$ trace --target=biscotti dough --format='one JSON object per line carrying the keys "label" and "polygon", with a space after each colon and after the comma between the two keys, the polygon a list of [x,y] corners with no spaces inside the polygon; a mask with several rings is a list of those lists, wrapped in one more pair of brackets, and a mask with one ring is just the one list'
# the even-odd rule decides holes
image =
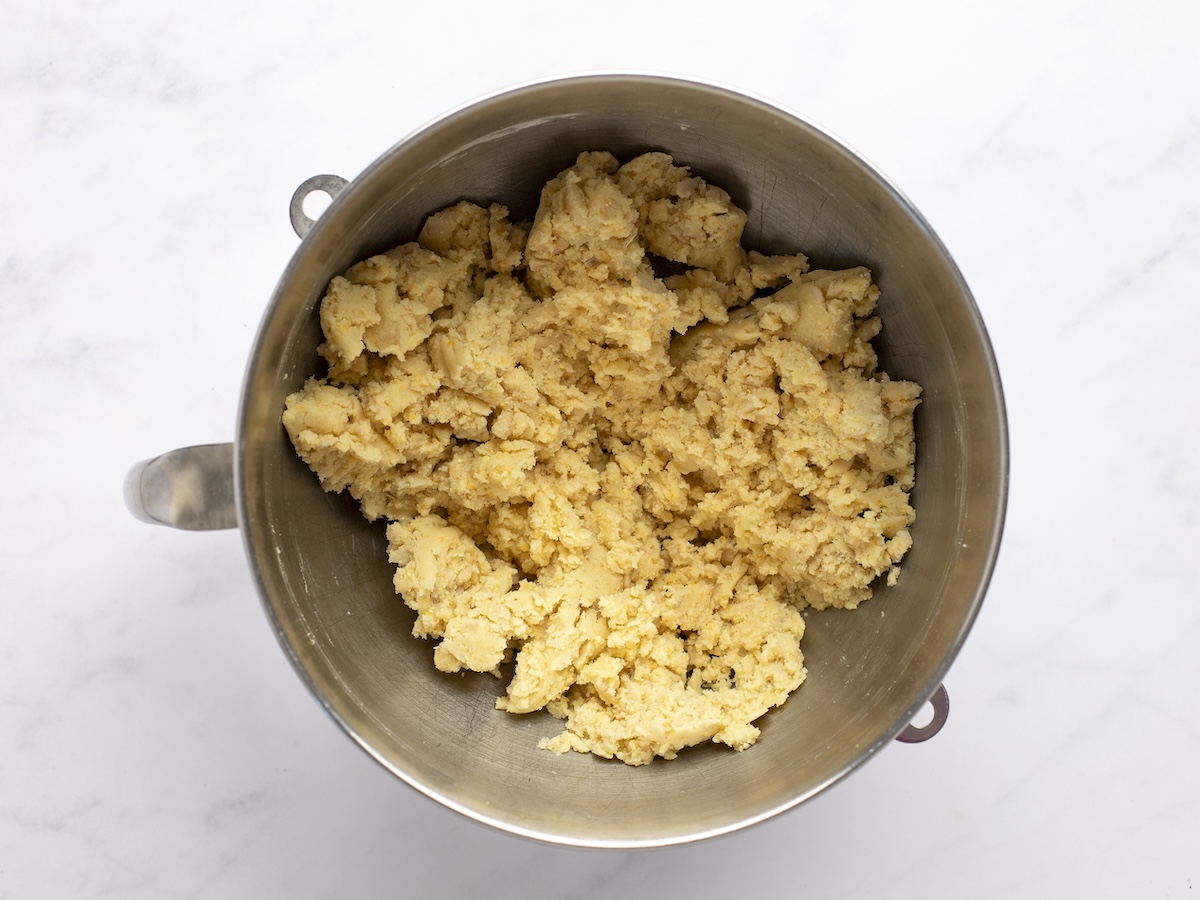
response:
{"label": "biscotti dough", "polygon": [[288,398],[282,420],[297,451],[330,491],[350,490],[368,519],[385,518],[396,591],[416,614],[415,635],[436,640],[432,661],[443,671],[494,672],[515,658],[515,673],[496,706],[513,714],[545,709],[564,721],[564,730],[542,745],[642,764],[710,739],[743,750],[760,735],[754,721],[786,699],[805,679],[802,608],[854,607],[870,597],[877,577],[894,583],[911,540],[916,385],[876,371],[877,288],[866,268],[812,272],[804,255],[767,257],[740,246],[746,215],[725,193],[657,152],[620,164],[607,152],[588,152],[546,185],[532,224],[512,223],[505,208],[463,202],[430,216],[416,241],[358,263],[330,283],[320,310],[328,372]]}

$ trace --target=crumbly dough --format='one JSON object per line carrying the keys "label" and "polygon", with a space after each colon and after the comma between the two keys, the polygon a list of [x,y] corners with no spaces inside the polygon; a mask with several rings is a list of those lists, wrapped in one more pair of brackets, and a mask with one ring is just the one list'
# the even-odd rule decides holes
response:
{"label": "crumbly dough", "polygon": [[857,607],[880,575],[893,584],[911,540],[916,385],[881,374],[870,341],[878,332],[877,288],[866,268],[811,272],[803,255],[767,257],[740,246],[746,216],[727,195],[656,152],[620,165],[610,153],[590,151],[545,186],[532,224],[513,224],[504,207],[461,203],[430,216],[416,241],[356,264],[330,283],[320,311],[328,372],[288,398],[282,420],[296,449],[330,491],[350,490],[368,519],[385,518],[396,590],[416,613],[415,635],[435,639],[434,664],[442,671],[496,672],[515,657],[515,673],[497,706],[514,714],[546,709],[564,721],[564,731],[542,745],[642,764],[710,739],[743,750],[760,735],[753,722],[786,699],[805,679],[802,608]]}

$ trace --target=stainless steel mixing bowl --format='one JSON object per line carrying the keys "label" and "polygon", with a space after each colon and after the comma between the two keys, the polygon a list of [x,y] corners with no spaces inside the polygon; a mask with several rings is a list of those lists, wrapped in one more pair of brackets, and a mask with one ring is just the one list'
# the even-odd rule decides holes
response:
{"label": "stainless steel mixing bowl", "polygon": [[[996,558],[1006,502],[1007,437],[1000,381],[985,329],[964,279],[931,228],[899,191],[855,153],[806,121],[758,100],[712,86],[648,76],[606,75],[538,83],[483,100],[435,122],[391,149],[351,182],[325,176],[306,184],[293,201],[293,222],[304,237],[268,306],[246,375],[235,444],[188,451],[137,467],[127,483],[132,507],[141,515],[185,527],[240,526],[265,608],[282,645],[308,687],[351,738],[395,775],[446,806],[514,833],[566,844],[608,847],[665,845],[728,832],[788,810],[851,772],[891,742],[936,691],[976,617]],[[319,368],[317,304],[330,278],[359,259],[414,238],[426,214],[462,199],[505,203],[518,218],[532,215],[543,183],[589,149],[608,149],[621,159],[659,148],[730,193],[749,215],[745,244],[769,252],[804,250],[818,267],[867,264],[882,288],[880,355],[886,372],[924,385],[917,417],[918,455],[912,547],[896,587],[881,587],[863,610],[810,613],[804,650],[810,678],[784,705],[763,718],[760,742],[743,753],[708,744],[638,769],[580,754],[558,756],[536,746],[561,725],[545,713],[518,717],[493,710],[504,684],[487,675],[446,675],[434,670],[431,644],[411,637],[412,614],[393,592],[382,524],[368,524],[347,497],[326,494],[293,450],[279,421],[285,397]],[[302,200],[315,187],[337,196],[315,224],[303,214]],[[237,511],[220,491],[233,483]]]}

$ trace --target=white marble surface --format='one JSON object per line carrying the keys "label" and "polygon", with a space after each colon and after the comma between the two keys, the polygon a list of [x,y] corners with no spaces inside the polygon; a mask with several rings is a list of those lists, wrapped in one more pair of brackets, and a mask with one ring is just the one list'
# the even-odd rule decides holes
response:
{"label": "white marble surface", "polygon": [[[652,3],[402,4],[6,0],[0,7],[0,310],[3,599],[0,603],[0,897],[529,897],[1200,897],[1200,605],[1193,571],[1200,541],[1195,336],[1200,330],[1200,5],[1181,1],[1025,0],[1000,4],[937,2],[695,2],[673,13]],[[656,70],[720,81],[797,109],[857,147],[906,190],[958,258],[990,329],[1008,395],[1013,478],[1005,543],[983,613],[947,681],[954,703],[949,726],[927,745],[891,747],[851,778],[796,811],[748,831],[699,845],[635,853],[572,851],[526,842],[468,822],[392,780],[323,717],[285,661],[258,605],[237,533],[183,534],[135,522],[122,507],[121,481],[131,462],[176,446],[231,439],[242,369],[265,300],[296,245],[285,212],[293,187],[316,171],[353,175],[403,135],[443,111],[516,82],[594,68]]]}

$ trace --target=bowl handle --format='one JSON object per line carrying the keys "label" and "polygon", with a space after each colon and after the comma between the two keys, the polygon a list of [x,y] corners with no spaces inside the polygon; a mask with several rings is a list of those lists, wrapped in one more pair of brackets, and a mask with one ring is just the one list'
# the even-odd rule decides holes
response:
{"label": "bowl handle", "polygon": [[304,205],[307,198],[313,194],[326,194],[332,202],[349,182],[344,177],[328,174],[321,174],[310,177],[299,186],[294,193],[289,206],[289,215],[292,226],[298,237],[303,239],[316,224],[315,220],[305,212]]}
{"label": "bowl handle", "polygon": [[137,464],[127,474],[124,485],[124,499],[131,513],[142,521],[188,530],[211,530],[237,527],[237,510],[234,489],[234,450],[232,442],[180,448]]}
{"label": "bowl handle", "polygon": [[949,709],[948,692],[943,684],[939,684],[927,701],[933,710],[933,717],[926,725],[918,727],[910,724],[897,734],[895,740],[906,743],[920,743],[936,735],[942,728],[947,720]]}

